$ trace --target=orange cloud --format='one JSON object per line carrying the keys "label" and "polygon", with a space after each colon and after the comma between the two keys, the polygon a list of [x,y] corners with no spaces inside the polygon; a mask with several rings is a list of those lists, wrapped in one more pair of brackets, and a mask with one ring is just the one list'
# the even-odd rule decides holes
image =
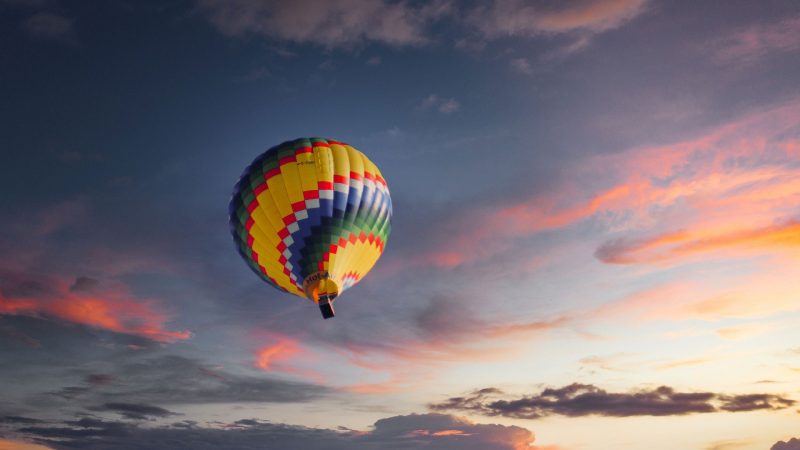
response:
{"label": "orange cloud", "polygon": [[0,450],[53,450],[49,447],[40,445],[26,442],[12,440],[0,438]]}
{"label": "orange cloud", "polygon": [[301,353],[301,349],[297,342],[284,337],[276,343],[262,348],[257,351],[255,366],[266,371],[271,371],[275,370],[275,363],[279,364],[284,363],[292,359]]}
{"label": "orange cloud", "polygon": [[[774,250],[797,243],[795,230],[790,227],[779,229],[796,215],[800,199],[800,140],[794,131],[800,124],[800,97],[781,105],[755,112],[711,130],[698,137],[667,145],[631,149],[623,152],[593,156],[562,168],[562,181],[548,190],[511,203],[489,205],[465,212],[443,226],[455,232],[429,250],[409,259],[407,264],[451,268],[496,256],[512,248],[517,240],[547,231],[559,231],[591,219],[608,230],[634,236],[611,242],[632,252],[611,252],[603,261],[620,263],[634,263],[689,256],[724,247],[746,248],[748,240],[757,239],[762,249]],[[464,222],[471,225],[462,233]],[[671,249],[665,256],[660,249]],[[635,237],[649,233],[649,238]]]}
{"label": "orange cloud", "polygon": [[475,217],[466,221],[475,224],[470,230],[457,234],[429,252],[423,253],[412,259],[413,264],[420,264],[446,268],[456,267],[500,252],[509,247],[513,239],[551,230],[567,227],[590,217],[599,212],[613,209],[614,205],[626,198],[638,186],[632,185],[619,185],[597,194],[585,201],[573,205],[563,206],[567,201],[566,195],[562,193],[555,196],[539,195],[515,204],[472,213]]}
{"label": "orange cloud", "polygon": [[646,2],[645,0],[602,0],[589,2],[577,2],[570,4],[568,8],[554,11],[541,11],[535,19],[536,26],[544,31],[553,32],[561,32],[579,29],[587,29],[599,31],[615,28],[624,22],[640,14]]}
{"label": "orange cloud", "polygon": [[655,366],[656,369],[670,369],[689,366],[704,364],[709,362],[714,361],[714,358],[691,358],[689,359],[683,359],[660,364]]}
{"label": "orange cloud", "polygon": [[23,290],[16,295],[0,294],[0,314],[54,317],[66,321],[121,333],[137,335],[160,342],[171,342],[188,339],[192,334],[188,331],[171,331],[166,328],[167,316],[159,310],[154,300],[140,300],[132,298],[125,287],[118,284],[98,292],[71,291],[70,284],[60,280],[51,280],[48,284],[46,294],[34,292],[27,293]]}
{"label": "orange cloud", "polygon": [[777,22],[749,27],[715,42],[713,47],[714,57],[718,62],[726,63],[749,64],[770,53],[776,53],[792,51],[800,48],[800,17],[794,17]]}
{"label": "orange cloud", "polygon": [[449,268],[493,258],[513,248],[521,239],[543,232],[557,232],[590,220],[596,227],[622,236],[597,250],[602,261],[626,264],[682,260],[710,256],[749,256],[768,253],[773,260],[751,265],[733,281],[687,278],[636,293],[583,314],[543,321],[494,326],[471,317],[451,317],[430,319],[440,335],[392,340],[374,345],[346,346],[339,350],[352,364],[368,372],[361,383],[346,387],[359,392],[382,392],[397,390],[415,382],[424,382],[413,366],[488,361],[511,356],[514,351],[503,344],[512,337],[536,336],[554,328],[561,328],[580,319],[705,320],[760,317],[798,309],[795,292],[800,292],[800,271],[795,261],[779,261],[774,258],[794,252],[800,239],[800,222],[788,220],[800,205],[800,140],[794,138],[800,122],[800,97],[781,105],[750,114],[682,142],[590,157],[563,169],[562,182],[548,190],[510,203],[488,205],[465,212],[445,225],[453,232],[431,249],[403,263]]}
{"label": "orange cloud", "polygon": [[[800,268],[795,264],[784,264],[770,259],[747,275],[740,275],[734,280],[699,280],[685,279],[664,284],[637,292],[618,300],[585,313],[585,318],[593,318],[655,320],[697,320],[714,321],[727,318],[736,319],[761,318],[780,313],[800,311],[800,305],[797,301],[797,292],[800,292]],[[723,337],[733,336],[737,332],[732,329],[728,335]]]}
{"label": "orange cloud", "polygon": [[319,371],[306,367],[306,362],[315,360],[320,356],[301,344],[298,340],[285,335],[270,332],[264,333],[257,332],[259,340],[265,340],[270,343],[255,350],[253,366],[267,372],[276,372],[293,375],[321,384],[327,384],[326,377]]}
{"label": "orange cloud", "polygon": [[443,431],[433,432],[432,435],[435,436],[455,436],[459,435],[463,436],[467,436],[471,435],[460,430],[441,430]]}
{"label": "orange cloud", "polygon": [[411,437],[422,436],[435,436],[439,437],[450,436],[471,436],[471,433],[466,433],[461,430],[451,429],[438,431],[434,431],[423,429],[417,429],[419,430],[414,430],[405,436]]}
{"label": "orange cloud", "polygon": [[488,37],[507,35],[531,35],[576,32],[577,31],[596,33],[615,28],[641,14],[645,10],[646,0],[609,0],[577,1],[566,3],[556,3],[549,7],[544,4],[536,4],[522,0],[497,0],[488,4],[485,8],[479,8],[471,14],[469,21]]}
{"label": "orange cloud", "polygon": [[743,251],[773,250],[777,249],[795,252],[800,248],[800,222],[789,222],[772,226],[748,229],[727,233],[716,233],[712,230],[701,230],[690,233],[685,231],[672,232],[645,239],[612,241],[602,246],[597,250],[596,255],[600,260],[607,263],[622,264],[642,263],[662,261],[667,259],[681,257],[727,249],[737,249]]}
{"label": "orange cloud", "polygon": [[749,324],[745,325],[720,328],[716,330],[717,335],[725,339],[736,340],[744,339],[773,330],[777,328],[774,324],[764,324],[758,323],[756,324]]}

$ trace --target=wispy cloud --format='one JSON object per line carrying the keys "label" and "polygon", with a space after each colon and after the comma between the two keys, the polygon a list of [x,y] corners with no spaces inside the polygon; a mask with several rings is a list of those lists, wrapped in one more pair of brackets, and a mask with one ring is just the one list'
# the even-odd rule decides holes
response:
{"label": "wispy cloud", "polygon": [[751,64],[764,57],[771,54],[783,54],[800,50],[800,17],[794,17],[771,23],[751,26],[718,40],[710,45],[716,60],[721,63],[742,65]]}
{"label": "wispy cloud", "polygon": [[700,358],[689,358],[676,360],[658,364],[654,368],[662,370],[667,369],[671,369],[690,366],[694,366],[708,363],[715,360],[715,358],[707,357]]}
{"label": "wispy cloud", "polygon": [[530,63],[526,58],[515,58],[510,61],[511,67],[518,72],[527,75],[533,74],[533,68]]}
{"label": "wispy cloud", "polygon": [[548,388],[539,393],[512,399],[498,399],[502,392],[494,388],[488,388],[475,391],[464,397],[453,397],[443,402],[431,404],[431,409],[437,411],[457,411],[477,413],[490,416],[501,416],[528,419],[532,419],[555,415],[574,417],[592,415],[619,417],[642,416],[664,416],[722,412],[736,412],[760,410],[777,410],[791,407],[795,402],[790,399],[771,394],[728,395],[709,392],[678,392],[667,386],[624,393],[612,393],[592,385],[575,383],[561,388]]}
{"label": "wispy cloud", "polygon": [[735,280],[716,283],[705,283],[701,280],[683,280],[671,282],[647,288],[595,309],[590,313],[592,317],[603,318],[636,317],[641,320],[707,320],[712,321],[728,318],[746,319],[764,317],[783,312],[799,311],[800,307],[796,301],[796,293],[800,287],[800,272],[791,264],[769,264],[769,267],[750,275],[742,276]]}
{"label": "wispy cloud", "polygon": [[458,111],[461,105],[458,101],[453,98],[442,97],[436,94],[431,94],[419,102],[416,109],[425,110],[435,110],[443,114],[449,114]]}
{"label": "wispy cloud", "polygon": [[157,406],[144,404],[111,402],[105,404],[90,408],[92,411],[101,412],[114,412],[126,419],[135,420],[148,420],[152,418],[162,418],[172,416],[177,414],[166,409]]}
{"label": "wispy cloud", "polygon": [[70,43],[75,43],[77,39],[75,32],[73,20],[65,16],[50,12],[38,12],[23,22],[23,27],[28,34],[35,38],[54,40]]}
{"label": "wispy cloud", "polygon": [[[552,330],[563,327],[570,319],[565,317],[537,320],[506,319],[496,318],[488,320],[480,316],[468,306],[469,302],[465,296],[447,297],[442,296],[433,298],[426,308],[422,309],[401,333],[391,335],[379,340],[365,339],[340,341],[333,350],[342,356],[352,365],[366,371],[358,383],[342,386],[343,389],[363,393],[375,394],[401,391],[430,375],[432,367],[493,361],[509,358],[523,351],[517,344],[521,338],[530,341],[545,336]],[[376,377],[381,381],[373,381]]]}
{"label": "wispy cloud", "polygon": [[752,324],[747,324],[720,328],[715,331],[717,335],[724,339],[735,340],[740,340],[745,339],[771,331],[777,328],[775,325],[766,323],[754,323]]}
{"label": "wispy cloud", "polygon": [[800,223],[793,220],[773,225],[708,236],[709,229],[693,237],[691,232],[670,232],[654,237],[639,239],[619,239],[604,243],[594,254],[603,262],[617,264],[627,264],[641,262],[654,262],[724,249],[738,249],[742,251],[770,249],[789,250],[800,247]]}
{"label": "wispy cloud", "polygon": [[[795,98],[784,104],[754,112],[709,130],[698,137],[666,145],[638,148],[581,159],[562,168],[563,177],[547,190],[509,201],[480,205],[451,216],[437,226],[460,231],[444,238],[416,255],[415,263],[448,268],[487,258],[511,248],[516,240],[550,230],[562,230],[591,219],[613,237],[599,247],[596,254],[601,261],[612,263],[645,263],[699,256],[728,249],[748,256],[754,252],[796,252],[796,207],[800,202],[800,138],[796,131],[800,123],[800,99]],[[464,230],[463,223],[471,224]]]}
{"label": "wispy cloud", "polygon": [[291,2],[248,0],[198,0],[198,7],[218,30],[228,36],[258,35],[277,40],[299,43],[311,43],[329,48],[346,47],[372,42],[401,46],[425,45],[439,40],[432,32],[431,25],[442,20],[449,20],[452,25],[468,30],[468,37],[457,36],[452,40],[457,48],[482,50],[487,40],[510,36],[533,37],[544,35],[578,33],[579,38],[559,52],[565,54],[583,48],[591,35],[616,28],[636,17],[646,10],[647,0],[584,0],[556,6],[544,1],[530,2],[519,0],[495,0],[475,6],[467,6],[444,0],[423,3],[358,0],[307,0]]}
{"label": "wispy cloud", "polygon": [[256,350],[254,363],[255,367],[266,372],[283,373],[297,376],[303,379],[322,384],[326,384],[326,377],[319,371],[304,367],[306,362],[319,359],[316,353],[292,337],[271,332],[259,337],[259,341],[266,341],[267,343]]}
{"label": "wispy cloud", "polygon": [[[446,228],[459,229],[458,223],[470,223],[469,229],[458,233],[453,233],[429,249],[416,256],[415,263],[448,268],[493,256],[511,247],[516,239],[551,230],[566,228],[600,213],[614,208],[630,194],[630,186],[622,185],[594,194],[590,199],[571,200],[569,195],[574,189],[565,189],[550,193],[536,194],[511,204],[489,205],[479,208],[474,208],[451,217],[452,223],[442,224]],[[475,247],[476,241],[482,244]]]}
{"label": "wispy cloud", "polygon": [[270,371],[275,370],[275,365],[291,359],[301,352],[301,348],[297,342],[288,338],[281,338],[276,343],[260,348],[256,353],[256,357],[255,366],[265,371]]}
{"label": "wispy cloud", "polygon": [[594,33],[616,28],[645,11],[647,0],[615,0],[581,1],[555,5],[542,2],[527,2],[520,0],[495,0],[479,10],[470,18],[471,23],[489,37],[506,36],[529,36],[580,31]]}
{"label": "wispy cloud", "polygon": [[725,440],[714,442],[703,450],[733,450],[745,447],[752,445],[752,442],[747,440]]}
{"label": "wispy cloud", "polygon": [[355,45],[366,42],[379,42],[392,45],[420,45],[428,42],[427,28],[431,23],[450,13],[450,2],[436,1],[417,6],[413,6],[406,2],[395,2],[363,0],[306,0],[289,2],[270,0],[265,1],[257,0],[199,0],[198,5],[220,32],[230,36],[259,35],[274,39],[302,43],[311,43],[330,48]]}

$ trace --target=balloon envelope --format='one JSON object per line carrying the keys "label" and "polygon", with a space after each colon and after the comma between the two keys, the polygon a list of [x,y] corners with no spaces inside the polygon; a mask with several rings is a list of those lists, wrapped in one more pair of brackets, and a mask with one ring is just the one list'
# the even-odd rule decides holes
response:
{"label": "balloon envelope", "polygon": [[332,306],[327,314],[325,309],[334,298],[358,282],[369,272],[384,250],[390,231],[392,208],[388,187],[378,168],[361,151],[341,142],[319,138],[300,138],[271,148],[256,158],[245,170],[235,187],[229,208],[231,230],[239,252],[253,271],[269,284],[285,292],[309,298],[319,304],[326,318],[333,315]]}

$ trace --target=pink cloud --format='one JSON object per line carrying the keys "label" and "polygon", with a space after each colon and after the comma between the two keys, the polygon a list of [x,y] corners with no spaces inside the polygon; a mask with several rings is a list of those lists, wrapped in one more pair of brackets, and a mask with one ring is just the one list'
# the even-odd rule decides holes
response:
{"label": "pink cloud", "polygon": [[563,4],[553,7],[543,3],[527,2],[519,0],[495,0],[486,7],[475,12],[468,20],[488,37],[508,35],[535,35],[549,33],[564,33],[577,31],[592,32],[600,32],[615,28],[641,14],[645,9],[647,2],[643,0],[617,0],[577,1]]}
{"label": "pink cloud", "polygon": [[800,202],[800,140],[795,131],[800,124],[800,98],[784,104],[754,112],[710,130],[698,137],[666,145],[630,149],[622,152],[590,157],[563,168],[562,181],[548,190],[509,204],[491,205],[465,212],[446,227],[460,231],[459,224],[469,223],[470,227],[411,259],[409,263],[452,268],[495,256],[512,248],[517,239],[548,231],[558,231],[591,220],[614,232],[624,232],[627,236],[608,242],[598,253],[603,261],[619,263],[646,262],[694,255],[726,248],[745,250],[755,238],[757,247],[771,251],[794,246],[793,228],[788,224]]}
{"label": "pink cloud", "polygon": [[319,371],[308,367],[308,362],[316,361],[319,355],[296,339],[286,335],[270,332],[264,333],[257,330],[255,338],[258,341],[266,341],[265,345],[260,346],[254,353],[254,366],[266,372],[281,373],[292,375],[321,384],[327,384],[326,377]]}
{"label": "pink cloud", "polygon": [[271,371],[275,370],[275,365],[287,362],[301,353],[301,349],[299,345],[296,341],[284,338],[275,343],[261,348],[256,353],[256,357],[255,366],[265,371]]}
{"label": "pink cloud", "polygon": [[586,29],[594,31],[602,31],[615,28],[641,14],[647,2],[643,0],[603,0],[587,2],[575,2],[562,9],[541,11],[534,21],[540,29],[550,32],[561,32],[579,29]]}
{"label": "pink cloud", "polygon": [[166,328],[168,317],[154,300],[134,298],[124,285],[111,283],[102,289],[93,289],[88,292],[72,289],[73,284],[57,278],[48,280],[44,283],[30,283],[17,276],[5,276],[4,290],[0,292],[0,314],[13,315],[24,315],[38,317],[52,317],[74,323],[121,333],[137,335],[159,342],[171,342],[188,339],[193,335],[188,331],[172,331]]}
{"label": "pink cloud", "polygon": [[795,17],[767,24],[753,26],[739,31],[716,42],[712,46],[716,60],[723,63],[731,63],[748,64],[770,53],[779,53],[795,51],[800,49],[800,17]]}
{"label": "pink cloud", "polygon": [[[471,211],[455,219],[456,222],[472,223],[471,229],[455,234],[427,252],[422,253],[406,262],[410,265],[422,264],[443,268],[452,268],[484,258],[493,256],[511,247],[514,239],[546,231],[564,228],[591,217],[600,212],[612,209],[619,202],[629,195],[634,186],[620,185],[596,194],[590,198],[571,204],[566,191],[553,194],[537,195],[514,204]],[[543,263],[540,258],[530,264],[534,267],[540,267]]]}
{"label": "pink cloud", "polygon": [[470,433],[466,433],[461,430],[443,430],[431,433],[432,436],[467,436],[471,435]]}
{"label": "pink cloud", "polygon": [[[173,272],[177,269],[168,262],[138,250],[123,254],[92,242],[80,244],[80,257],[72,255],[54,237],[60,232],[82,230],[91,219],[92,209],[89,201],[84,198],[76,198],[45,206],[33,211],[22,211],[16,220],[3,223],[4,239],[0,239],[0,251],[5,257],[0,263],[0,314],[48,317],[115,332],[137,335],[159,342],[172,342],[189,339],[192,335],[189,331],[175,331],[168,328],[170,316],[159,300],[138,298],[131,294],[129,286],[117,280],[117,276],[138,272]],[[103,280],[102,282],[84,276],[73,278],[75,273],[88,273]]]}
{"label": "pink cloud", "polygon": [[762,318],[781,313],[800,311],[800,305],[796,300],[796,293],[800,291],[800,268],[795,264],[787,264],[772,260],[768,260],[759,268],[746,275],[741,275],[733,280],[686,280],[676,281],[645,289],[585,313],[586,318],[596,319],[655,320],[694,320],[715,321],[723,319],[737,319]]}
{"label": "pink cloud", "polygon": [[[198,8],[222,34],[236,37],[254,35],[291,42],[316,44],[330,48],[344,47],[350,48],[365,42],[378,42],[397,46],[424,45],[435,41],[431,28],[434,23],[446,19],[458,25],[466,26],[483,39],[489,39],[512,35],[529,36],[548,34],[578,33],[584,35],[562,52],[574,51],[585,46],[587,42],[586,36],[616,28],[642,14],[646,8],[648,0],[584,0],[555,5],[547,2],[529,2],[521,0],[496,0],[483,3],[463,13],[464,18],[457,14],[456,3],[449,0],[438,0],[417,5],[412,2],[397,2],[382,0],[307,0],[288,2],[269,0],[200,0]],[[456,41],[456,46],[464,47],[464,38]]]}

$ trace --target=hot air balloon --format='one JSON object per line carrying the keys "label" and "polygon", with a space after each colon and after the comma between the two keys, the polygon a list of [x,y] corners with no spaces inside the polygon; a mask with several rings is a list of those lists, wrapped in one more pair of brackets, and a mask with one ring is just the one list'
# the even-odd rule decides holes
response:
{"label": "hot air balloon", "polygon": [[342,142],[319,138],[299,138],[273,147],[258,156],[244,171],[235,187],[229,207],[230,228],[239,252],[251,269],[265,281],[279,290],[312,300],[318,305],[325,320],[334,316],[333,299],[357,283],[369,272],[383,252],[389,235],[392,209],[388,187],[378,168],[360,151]]}

